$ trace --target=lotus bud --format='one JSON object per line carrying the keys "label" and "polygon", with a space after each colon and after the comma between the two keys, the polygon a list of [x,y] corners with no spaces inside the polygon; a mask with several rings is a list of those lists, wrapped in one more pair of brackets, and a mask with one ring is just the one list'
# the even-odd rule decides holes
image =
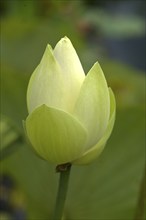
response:
{"label": "lotus bud", "polygon": [[108,86],[102,70],[98,62],[95,63],[86,76],[83,69],[77,54],[70,40],[66,37],[63,37],[57,44],[53,50],[50,45],[48,45],[40,63],[34,71],[30,79],[27,92],[27,103],[29,115],[26,119],[25,124],[26,132],[31,144],[39,156],[52,163],[59,164],[69,163],[81,165],[89,163],[98,157],[102,151],[112,131],[115,119],[115,100],[113,92]]}

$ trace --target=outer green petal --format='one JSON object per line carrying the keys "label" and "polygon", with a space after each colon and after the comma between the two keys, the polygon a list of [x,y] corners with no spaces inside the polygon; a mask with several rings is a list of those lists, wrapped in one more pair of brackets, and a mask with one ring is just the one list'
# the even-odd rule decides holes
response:
{"label": "outer green petal", "polygon": [[84,71],[81,64],[77,54],[70,40],[66,37],[64,37],[58,42],[54,50],[54,55],[60,66],[62,70],[64,80],[68,106],[69,106],[69,110],[70,112],[73,110],[75,102],[78,96],[80,89],[85,77]]}
{"label": "outer green petal", "polygon": [[109,92],[105,78],[101,68],[99,64],[97,63],[96,62],[89,72],[84,81],[80,92],[79,97],[75,106],[74,114],[79,120],[87,130],[89,135],[88,137],[87,148],[89,148],[97,143],[97,142],[101,137],[105,131],[106,128],[108,123],[110,111],[110,103]]}
{"label": "outer green petal", "polygon": [[114,124],[115,120],[115,111],[116,105],[114,95],[111,89],[109,89],[110,95],[110,104],[111,106],[110,117],[106,131],[103,136],[97,144],[90,149],[84,153],[82,157],[74,161],[73,163],[77,165],[84,165],[89,163],[97,158],[103,150],[105,145],[107,141],[110,136],[113,129]]}
{"label": "outer green petal", "polygon": [[35,70],[31,77],[28,87],[27,94],[27,102],[29,113],[31,112],[37,107],[43,104],[45,104],[49,106],[52,106],[57,108],[66,109],[66,103],[64,95],[64,87],[63,80],[61,72],[61,70],[54,57],[52,51],[51,46],[48,45],[46,49],[40,64],[38,66]]}
{"label": "outer green petal", "polygon": [[35,110],[27,117],[26,122],[26,127],[27,135],[32,145],[40,156],[49,161],[57,164],[66,163],[76,159],[79,155],[83,153],[85,147],[86,137],[86,131],[78,121],[70,115],[62,111],[42,105]]}

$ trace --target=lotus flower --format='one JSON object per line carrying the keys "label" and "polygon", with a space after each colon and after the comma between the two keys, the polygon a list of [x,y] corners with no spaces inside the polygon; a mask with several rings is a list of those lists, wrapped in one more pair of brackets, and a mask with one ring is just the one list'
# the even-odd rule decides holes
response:
{"label": "lotus flower", "polygon": [[81,165],[89,163],[99,156],[103,149],[112,131],[115,119],[115,100],[113,92],[108,86],[102,70],[98,62],[95,63],[86,76],[83,69],[77,54],[70,40],[66,37],[63,37],[57,44],[53,50],[48,44],[41,61],[33,73],[30,79],[27,92],[27,102],[29,114],[25,122],[27,136],[36,152],[44,159],[52,163],[59,164],[69,163]]}

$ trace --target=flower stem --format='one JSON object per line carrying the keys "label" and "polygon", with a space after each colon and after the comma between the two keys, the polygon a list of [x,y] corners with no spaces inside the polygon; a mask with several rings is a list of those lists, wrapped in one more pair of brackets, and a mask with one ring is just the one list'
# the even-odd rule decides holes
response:
{"label": "flower stem", "polygon": [[57,166],[56,169],[57,172],[60,172],[60,177],[59,182],[58,191],[56,199],[56,203],[54,213],[53,220],[61,220],[63,215],[64,208],[67,192],[69,180],[70,172],[71,168],[71,164],[69,163],[65,163],[67,164],[62,164]]}
{"label": "flower stem", "polygon": [[146,190],[145,186],[146,182],[146,167],[142,178],[142,180],[140,186],[139,196],[137,206],[135,217],[135,220],[140,220],[144,219],[145,208],[146,198]]}

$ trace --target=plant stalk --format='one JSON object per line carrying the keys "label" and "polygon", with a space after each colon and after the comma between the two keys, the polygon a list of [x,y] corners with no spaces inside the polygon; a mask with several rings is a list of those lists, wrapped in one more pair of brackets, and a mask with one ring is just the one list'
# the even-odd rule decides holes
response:
{"label": "plant stalk", "polygon": [[69,163],[65,164],[59,165],[56,167],[56,172],[60,172],[60,176],[58,190],[56,199],[56,203],[53,217],[53,220],[61,220],[63,215],[65,203],[67,194],[69,179],[71,167],[71,164]]}

